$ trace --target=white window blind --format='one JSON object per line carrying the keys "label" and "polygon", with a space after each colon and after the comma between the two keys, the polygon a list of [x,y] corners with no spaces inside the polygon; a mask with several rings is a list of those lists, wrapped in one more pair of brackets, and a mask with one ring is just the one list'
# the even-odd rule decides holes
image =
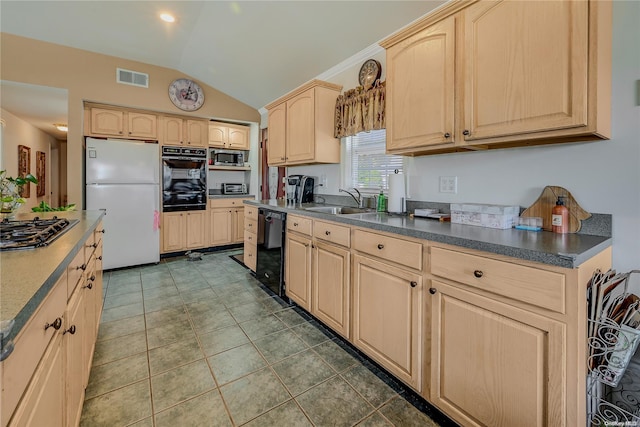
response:
{"label": "white window blind", "polygon": [[385,155],[385,149],[386,131],[384,129],[367,132],[362,132],[350,137],[346,137],[347,170],[347,186],[355,187],[366,192],[378,192],[382,186],[383,190],[388,190],[388,175],[393,174],[396,169],[402,172],[403,162],[403,157],[395,155]]}

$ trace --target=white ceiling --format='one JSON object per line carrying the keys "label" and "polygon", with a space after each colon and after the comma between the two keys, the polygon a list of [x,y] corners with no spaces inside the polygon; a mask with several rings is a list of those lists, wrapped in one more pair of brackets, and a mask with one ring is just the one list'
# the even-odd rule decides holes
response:
{"label": "white ceiling", "polygon": [[[0,4],[0,29],[4,32],[174,69],[199,80],[253,107],[258,109],[372,45],[442,4],[444,0],[394,1],[307,1],[146,1],[18,1],[2,0]],[[159,20],[159,13],[169,11],[178,18],[172,25]]]}

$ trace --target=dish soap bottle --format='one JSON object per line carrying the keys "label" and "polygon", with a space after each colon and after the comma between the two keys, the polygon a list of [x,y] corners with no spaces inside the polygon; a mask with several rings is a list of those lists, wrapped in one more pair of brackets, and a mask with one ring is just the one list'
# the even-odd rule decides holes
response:
{"label": "dish soap bottle", "polygon": [[568,233],[569,223],[568,210],[564,203],[564,196],[558,196],[556,204],[552,210],[552,232],[559,233],[563,234]]}
{"label": "dish soap bottle", "polygon": [[378,197],[377,202],[377,206],[376,208],[377,212],[384,212],[386,209],[386,200],[381,187]]}

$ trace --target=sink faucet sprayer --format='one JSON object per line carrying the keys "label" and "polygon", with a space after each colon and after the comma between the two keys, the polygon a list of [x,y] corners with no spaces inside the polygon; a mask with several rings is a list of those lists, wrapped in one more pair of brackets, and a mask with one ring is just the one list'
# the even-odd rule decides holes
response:
{"label": "sink faucet sprayer", "polygon": [[357,193],[357,197],[351,192],[344,189],[339,189],[339,192],[344,192],[350,195],[354,200],[357,204],[358,207],[362,208],[363,206],[363,201],[362,196],[358,189],[357,188],[353,188],[353,190]]}

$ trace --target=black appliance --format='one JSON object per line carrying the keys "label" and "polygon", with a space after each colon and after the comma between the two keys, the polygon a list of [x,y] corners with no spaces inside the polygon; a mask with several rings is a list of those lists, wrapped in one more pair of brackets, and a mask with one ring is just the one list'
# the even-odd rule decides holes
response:
{"label": "black appliance", "polygon": [[314,189],[315,181],[313,177],[302,175],[289,175],[287,178],[288,189],[287,187],[287,200],[292,203],[309,203],[313,202],[314,196]]}
{"label": "black appliance", "polygon": [[206,148],[162,147],[162,154],[162,187],[163,201],[162,208],[164,212],[192,210],[205,210],[207,201],[206,169]]}
{"label": "black appliance", "polygon": [[48,245],[79,222],[78,220],[71,220],[54,216],[53,218],[41,219],[38,217],[28,220],[13,220],[5,219],[0,222],[0,251],[20,249],[31,249]]}
{"label": "black appliance", "polygon": [[284,286],[284,257],[286,222],[286,214],[284,213],[261,208],[258,217],[258,231],[256,277],[259,281],[271,290],[277,295],[281,297],[285,297]]}
{"label": "black appliance", "polygon": [[245,156],[243,151],[235,150],[230,150],[212,149],[210,155],[210,159],[209,164],[217,166],[221,166],[244,167],[244,160]]}

